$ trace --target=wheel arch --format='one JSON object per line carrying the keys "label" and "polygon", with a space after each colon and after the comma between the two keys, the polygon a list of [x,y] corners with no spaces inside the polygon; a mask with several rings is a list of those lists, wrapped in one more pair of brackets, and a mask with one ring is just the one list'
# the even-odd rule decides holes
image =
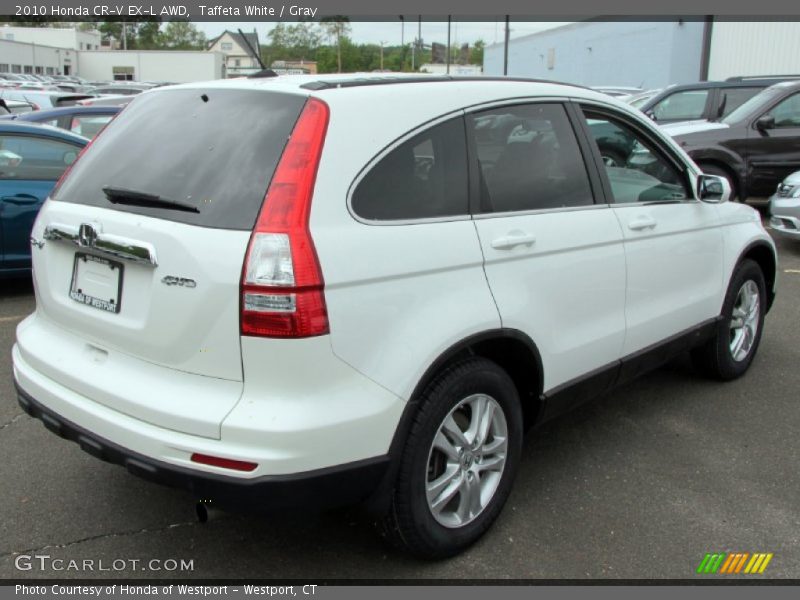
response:
{"label": "wheel arch", "polygon": [[775,285],[777,274],[777,257],[772,247],[766,241],[760,240],[751,243],[744,248],[735,264],[734,268],[729,275],[729,282],[737,268],[744,260],[749,259],[757,263],[761,269],[765,279],[767,295],[767,304],[766,311],[768,312],[771,308],[775,298]]}
{"label": "wheel arch", "polygon": [[380,514],[388,508],[400,458],[414,417],[418,410],[421,396],[437,374],[449,365],[469,356],[480,356],[495,362],[509,374],[517,389],[522,405],[525,428],[531,427],[543,413],[543,366],[539,349],[530,337],[519,330],[507,328],[499,328],[471,335],[450,346],[431,362],[417,383],[407,403],[399,422],[389,448],[390,466],[383,482],[366,504],[368,510]]}

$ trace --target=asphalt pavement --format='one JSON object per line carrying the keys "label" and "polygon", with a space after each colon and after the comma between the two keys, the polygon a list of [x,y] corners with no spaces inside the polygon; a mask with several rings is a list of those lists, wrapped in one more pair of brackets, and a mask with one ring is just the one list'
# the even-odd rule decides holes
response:
{"label": "asphalt pavement", "polygon": [[[190,494],[151,484],[87,455],[75,444],[56,437],[18,408],[12,381],[10,356],[16,324],[35,307],[30,282],[0,281],[0,578],[186,577],[199,578],[393,579],[662,578],[693,579],[721,577],[694,573],[706,552],[762,552],[775,554],[763,576],[732,575],[727,578],[800,578],[800,283],[800,241],[778,240],[780,256],[778,295],[753,366],[744,378],[724,385],[698,377],[685,357],[553,422],[527,438],[520,472],[506,509],[486,536],[466,553],[446,561],[423,563],[387,547],[374,533],[369,519],[354,509],[322,514],[277,514],[257,517],[215,512],[207,524],[198,523]],[[191,571],[171,570],[182,562],[191,562]]]}

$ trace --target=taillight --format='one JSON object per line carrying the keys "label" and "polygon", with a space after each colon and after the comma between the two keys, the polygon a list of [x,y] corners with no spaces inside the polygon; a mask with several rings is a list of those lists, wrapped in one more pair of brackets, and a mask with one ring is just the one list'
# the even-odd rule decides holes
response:
{"label": "taillight", "polygon": [[323,101],[311,98],[307,102],[295,126],[273,176],[250,241],[243,268],[241,284],[241,335],[300,338],[327,334],[329,329],[322,273],[309,228],[309,218],[314,185],[329,119],[329,108]]}

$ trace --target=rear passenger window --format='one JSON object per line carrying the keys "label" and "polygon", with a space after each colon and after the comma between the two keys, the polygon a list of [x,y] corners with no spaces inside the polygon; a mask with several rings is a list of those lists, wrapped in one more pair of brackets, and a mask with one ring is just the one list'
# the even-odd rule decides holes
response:
{"label": "rear passenger window", "polygon": [[444,217],[468,214],[468,180],[466,144],[464,126],[461,117],[438,125],[404,142],[381,159],[358,184],[352,196],[352,208],[358,216],[371,220],[402,220]]}
{"label": "rear passenger window", "polygon": [[586,168],[575,135],[563,106],[556,104],[533,104],[500,108],[475,114],[471,118],[479,165],[480,209],[483,213],[534,210],[593,205],[593,197]]}
{"label": "rear passenger window", "polygon": [[668,96],[658,103],[652,110],[655,120],[681,120],[702,119],[705,111],[709,90],[687,90],[674,93]]}

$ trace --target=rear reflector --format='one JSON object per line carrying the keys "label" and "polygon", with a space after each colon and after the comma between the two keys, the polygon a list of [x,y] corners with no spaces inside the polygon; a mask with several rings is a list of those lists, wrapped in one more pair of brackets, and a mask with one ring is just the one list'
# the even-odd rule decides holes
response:
{"label": "rear reflector", "polygon": [[248,462],[229,459],[196,453],[191,454],[191,461],[197,463],[239,471],[250,472],[256,469],[257,464]]}
{"label": "rear reflector", "polygon": [[320,266],[309,228],[309,217],[314,186],[329,118],[328,105],[312,97],[307,102],[292,132],[269,187],[252,236],[243,268],[241,288],[241,335],[268,337],[298,338],[322,335],[329,332],[327,312],[323,291],[324,284]]}

